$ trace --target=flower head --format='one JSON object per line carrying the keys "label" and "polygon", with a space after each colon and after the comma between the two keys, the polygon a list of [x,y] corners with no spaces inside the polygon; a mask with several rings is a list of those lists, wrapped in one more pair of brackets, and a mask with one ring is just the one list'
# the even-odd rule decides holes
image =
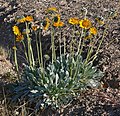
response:
{"label": "flower head", "polygon": [[17,35],[16,40],[18,42],[22,41],[24,38],[22,34],[21,35]]}
{"label": "flower head", "polygon": [[20,35],[21,33],[18,27],[18,25],[17,27],[16,25],[12,27],[13,31],[15,35]]}
{"label": "flower head", "polygon": [[95,19],[99,25],[104,25],[104,20],[100,17],[99,17],[95,18]]}
{"label": "flower head", "polygon": [[33,21],[33,17],[31,16],[26,16],[25,20],[29,22]]}
{"label": "flower head", "polygon": [[70,18],[68,22],[73,25],[78,24],[79,24],[79,19],[76,17],[72,18]]}
{"label": "flower head", "polygon": [[47,12],[51,12],[52,11],[57,12],[57,8],[55,7],[51,7],[47,9]]}
{"label": "flower head", "polygon": [[92,25],[90,20],[88,19],[84,19],[79,22],[80,23],[80,27],[85,29],[89,29],[91,26]]}
{"label": "flower head", "polygon": [[33,27],[32,25],[32,30],[35,31],[40,27],[36,25],[34,25]]}
{"label": "flower head", "polygon": [[17,22],[20,23],[24,23],[26,20],[26,18],[24,17],[17,19]]}
{"label": "flower head", "polygon": [[53,26],[56,27],[60,27],[64,26],[64,23],[63,22],[59,22],[57,23],[53,23]]}
{"label": "flower head", "polygon": [[58,14],[53,17],[53,22],[56,23],[60,22],[60,15]]}
{"label": "flower head", "polygon": [[27,21],[29,22],[33,21],[33,17],[31,16],[25,16],[27,17],[21,16],[23,17],[19,17],[19,18],[15,20],[19,23],[23,23]]}
{"label": "flower head", "polygon": [[42,26],[43,24],[43,28],[44,30],[48,30],[48,29],[50,25],[50,21],[47,17],[44,22],[43,20]]}
{"label": "flower head", "polygon": [[60,15],[58,13],[57,15],[53,17],[53,26],[56,27],[61,27],[65,24],[64,23],[60,21]]}
{"label": "flower head", "polygon": [[65,26],[64,25],[64,23],[63,22],[59,22],[59,27]]}
{"label": "flower head", "polygon": [[91,27],[89,30],[91,34],[96,35],[97,33],[97,29],[95,27]]}

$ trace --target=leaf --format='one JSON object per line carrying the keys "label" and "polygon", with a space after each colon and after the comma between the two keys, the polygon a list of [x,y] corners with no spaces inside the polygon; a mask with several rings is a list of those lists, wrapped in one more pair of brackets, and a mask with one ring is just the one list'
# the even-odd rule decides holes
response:
{"label": "leaf", "polygon": [[59,77],[59,76],[60,75],[56,74],[55,83],[55,84],[57,88]]}

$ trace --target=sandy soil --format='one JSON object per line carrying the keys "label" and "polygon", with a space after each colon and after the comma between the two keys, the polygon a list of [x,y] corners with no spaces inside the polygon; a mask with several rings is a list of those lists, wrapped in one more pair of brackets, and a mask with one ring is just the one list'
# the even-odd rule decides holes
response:
{"label": "sandy soil", "polygon": [[[75,99],[73,103],[65,109],[64,110],[64,115],[68,115],[73,116],[71,115],[91,116],[89,115],[98,116],[107,116],[105,115],[114,116],[119,116],[120,114],[120,1],[118,0],[64,0],[15,0],[11,0],[11,2],[8,0],[0,0],[0,46],[2,46],[6,49],[10,49],[13,45],[13,40],[14,36],[12,32],[12,26],[13,26],[15,22],[14,21],[15,16],[28,15],[33,15],[36,20],[42,20],[45,16],[45,9],[51,6],[54,6],[58,8],[64,22],[67,22],[67,19],[72,16],[76,16],[80,17],[81,16],[83,7],[87,8],[88,12],[87,17],[94,21],[94,16],[100,16],[104,18],[107,17],[109,13],[115,13],[113,19],[109,22],[107,32],[102,46],[100,52],[98,59],[100,69],[105,73],[105,75],[103,79],[102,79],[104,83],[107,83],[108,87],[105,92],[103,89],[99,91],[94,90],[87,93],[85,93],[83,97],[80,96],[76,101]],[[5,57],[4,60],[0,60],[0,73],[2,70],[6,70],[6,68],[5,63],[6,59]],[[66,28],[63,32],[63,33],[67,33],[68,29],[67,25],[65,28]],[[9,59],[6,63],[8,67],[7,63],[10,61]],[[11,59],[12,64],[13,60]],[[11,70],[11,65],[10,68]],[[4,67],[5,69],[2,68]],[[99,101],[100,103],[97,102]],[[112,103],[110,102],[113,101]]]}

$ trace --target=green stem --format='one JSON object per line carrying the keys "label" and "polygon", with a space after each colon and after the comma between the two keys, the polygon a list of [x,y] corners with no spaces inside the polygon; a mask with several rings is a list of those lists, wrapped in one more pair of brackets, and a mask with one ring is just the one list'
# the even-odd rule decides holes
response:
{"label": "green stem", "polygon": [[72,57],[72,41],[71,39],[70,46],[70,54]]}
{"label": "green stem", "polygon": [[19,74],[18,64],[17,57],[17,51],[16,53],[17,49],[14,49],[14,57],[15,65],[17,73],[18,79],[20,79]]}
{"label": "green stem", "polygon": [[74,43],[75,31],[75,25],[74,24],[73,29],[72,42],[72,56],[74,56]]}
{"label": "green stem", "polygon": [[[70,45],[70,53],[71,57],[74,57],[75,53],[74,55],[74,43],[73,45],[74,41],[75,34],[74,36],[75,32],[75,24],[73,28],[72,39]],[[73,74],[73,65],[75,64],[71,63],[70,70],[70,74],[71,78]],[[72,58],[71,60],[73,60]]]}
{"label": "green stem", "polygon": [[93,47],[91,47],[88,51],[86,59],[84,64],[87,64],[89,60],[89,59],[91,56],[92,50],[93,52]]}
{"label": "green stem", "polygon": [[24,51],[27,62],[29,62],[27,53],[26,48],[24,41],[22,41],[23,47],[24,47]]}
{"label": "green stem", "polygon": [[[27,31],[26,33],[28,44],[28,50],[29,62],[31,67],[34,66],[35,66],[35,62],[32,48],[31,43],[31,38],[29,37],[29,33]],[[27,24],[27,22],[25,23],[26,25],[26,30],[30,29],[29,28]]]}
{"label": "green stem", "polygon": [[[84,43],[84,39],[83,39],[80,51],[79,52],[80,56],[82,54]],[[85,36],[86,32],[86,29],[83,35],[84,36]]]}
{"label": "green stem", "polygon": [[93,55],[93,60],[91,62],[93,63],[96,58],[98,53],[99,53],[99,50],[104,39],[106,33],[107,27],[106,27],[103,33],[103,35],[99,45],[94,56]]}
{"label": "green stem", "polygon": [[43,84],[45,81],[45,74],[43,61],[43,57],[42,48],[41,35],[41,29],[39,32],[39,46],[40,58],[40,65],[42,72]]}
{"label": "green stem", "polygon": [[64,36],[64,57],[66,54],[66,38]]}
{"label": "green stem", "polygon": [[17,56],[16,51],[18,50],[14,50],[14,59],[16,67],[17,73],[18,71],[18,67]]}
{"label": "green stem", "polygon": [[56,59],[55,47],[54,40],[54,30],[52,26],[51,29],[51,37],[52,49],[52,65],[53,63]]}
{"label": "green stem", "polygon": [[[81,34],[81,35],[80,43],[78,44],[80,44],[78,48],[78,54],[82,55],[81,54],[83,49],[84,42],[84,38],[83,41],[81,39],[82,39],[82,36],[85,36],[86,32],[86,29],[83,35],[83,28]],[[84,7],[85,13],[85,17],[84,17],[86,20],[87,11],[86,7],[85,9]],[[82,46],[81,44],[81,40],[82,41]],[[80,50],[80,45],[81,47],[81,48]]]}
{"label": "green stem", "polygon": [[40,53],[41,65],[42,69],[43,67],[43,60],[42,49],[41,36],[41,30],[39,33],[39,42],[40,48],[39,46],[40,51],[39,49]]}
{"label": "green stem", "polygon": [[79,54],[78,54],[76,62],[76,68],[75,72],[73,76],[73,79],[75,79],[78,71],[79,64],[78,60],[79,62],[79,56],[80,58]]}
{"label": "green stem", "polygon": [[81,43],[83,35],[83,29],[82,29],[80,38],[78,47],[77,54],[78,55],[80,51]]}
{"label": "green stem", "polygon": [[98,41],[100,38],[97,39],[95,36],[96,40],[95,43],[93,44],[87,55],[87,57],[85,63],[86,64],[94,57],[92,56],[91,58],[91,53],[92,55],[94,45],[96,45]]}
{"label": "green stem", "polygon": [[61,52],[61,40],[62,36],[61,38],[62,34],[62,31],[60,34],[59,43],[60,55],[60,57],[62,53]]}
{"label": "green stem", "polygon": [[[88,50],[87,56],[85,60],[85,63],[83,64],[87,64],[89,60],[89,59],[91,56],[92,51],[93,51],[92,38],[90,38],[90,42]],[[95,38],[96,38],[96,37],[95,36]]]}
{"label": "green stem", "polygon": [[[25,35],[27,35],[27,39],[28,51],[28,57],[30,66],[32,67],[31,55],[30,48],[30,39],[28,34]],[[26,29],[28,29],[27,23],[25,23],[26,25]]]}
{"label": "green stem", "polygon": [[83,29],[82,29],[80,37],[80,39],[77,52],[77,57],[76,64],[77,64],[75,72],[73,78],[75,78],[77,74],[78,70],[79,62],[78,63],[80,55],[80,50],[82,41],[83,33]]}
{"label": "green stem", "polygon": [[36,43],[37,51],[38,58],[39,66],[41,65],[40,60],[40,53],[38,43],[37,37],[37,33],[35,32]]}
{"label": "green stem", "polygon": [[31,44],[31,41],[30,43],[30,48],[32,60],[32,62],[33,68],[35,65],[35,63],[34,56]]}

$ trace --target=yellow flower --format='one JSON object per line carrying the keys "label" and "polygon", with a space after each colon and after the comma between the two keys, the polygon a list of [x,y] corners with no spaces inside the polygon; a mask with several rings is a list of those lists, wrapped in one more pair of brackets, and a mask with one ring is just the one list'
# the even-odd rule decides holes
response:
{"label": "yellow flower", "polygon": [[26,18],[24,17],[22,18],[17,19],[17,22],[20,23],[24,23],[26,20]]}
{"label": "yellow flower", "polygon": [[33,17],[31,16],[26,16],[25,20],[29,22],[33,21]]}
{"label": "yellow flower", "polygon": [[64,25],[64,23],[63,22],[59,22],[59,27],[65,26]]}
{"label": "yellow flower", "polygon": [[100,25],[104,25],[104,21],[103,20],[99,18],[95,18],[95,19]]}
{"label": "yellow flower", "polygon": [[60,22],[60,15],[58,13],[57,15],[53,17],[53,22],[56,23]]}
{"label": "yellow flower", "polygon": [[53,26],[56,27],[61,27],[65,24],[64,23],[60,21],[60,15],[58,13],[57,15],[53,17]]}
{"label": "yellow flower", "polygon": [[55,7],[51,7],[47,9],[47,13],[48,12],[52,11],[57,12],[57,8]]}
{"label": "yellow flower", "polygon": [[18,27],[19,26],[13,26],[12,28],[15,35],[20,35],[21,33]]}
{"label": "yellow flower", "polygon": [[78,24],[79,24],[79,19],[76,17],[72,18],[70,18],[68,22],[73,25]]}
{"label": "yellow flower", "polygon": [[95,27],[91,27],[89,30],[91,34],[96,35],[97,33],[97,29]]}
{"label": "yellow flower", "polygon": [[56,27],[61,27],[65,24],[62,22],[56,22],[58,23],[53,23],[53,26]]}
{"label": "yellow flower", "polygon": [[19,23],[23,23],[27,21],[29,22],[33,21],[33,17],[31,16],[25,16],[27,17],[22,16],[22,17],[17,19],[16,21]]}
{"label": "yellow flower", "polygon": [[50,25],[50,21],[47,17],[44,22],[43,20],[43,25],[42,23],[43,26],[44,31],[45,30],[49,30],[48,29]]}
{"label": "yellow flower", "polygon": [[80,23],[80,27],[85,29],[89,29],[91,26],[92,25],[90,20],[88,19],[84,19],[79,22]]}
{"label": "yellow flower", "polygon": [[39,27],[35,25],[33,27],[32,25],[32,30],[36,31]]}
{"label": "yellow flower", "polygon": [[21,35],[17,35],[16,40],[18,42],[22,41],[24,38],[22,34]]}

